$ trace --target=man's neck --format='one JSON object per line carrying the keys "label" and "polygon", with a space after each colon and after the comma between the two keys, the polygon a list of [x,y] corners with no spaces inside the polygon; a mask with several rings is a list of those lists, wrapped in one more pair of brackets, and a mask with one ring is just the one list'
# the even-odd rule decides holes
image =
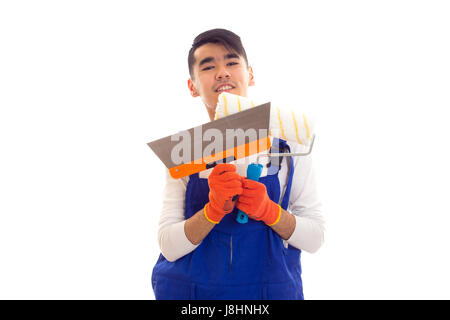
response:
{"label": "man's neck", "polygon": [[207,107],[206,107],[210,120],[213,121],[215,117],[215,110],[211,109]]}

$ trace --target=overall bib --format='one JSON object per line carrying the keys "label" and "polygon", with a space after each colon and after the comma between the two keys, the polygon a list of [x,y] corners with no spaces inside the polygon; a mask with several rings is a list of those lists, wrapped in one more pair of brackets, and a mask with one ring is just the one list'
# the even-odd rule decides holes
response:
{"label": "overall bib", "polygon": [[[303,299],[300,257],[301,251],[291,246],[285,247],[283,241],[279,235],[261,221],[256,221],[250,218],[246,224],[241,224],[236,221],[238,209],[236,208],[228,214],[216,225],[195,250],[173,262],[167,261],[161,254],[153,270],[152,279],[152,284],[156,299],[169,299],[184,300],[205,299],[248,300]],[[204,207],[209,200],[209,191],[208,180],[200,178],[197,173],[190,176],[185,197],[185,219],[189,218]],[[285,194],[280,204],[280,184],[278,177],[279,167],[271,166],[267,176],[261,177],[259,181],[265,185],[269,196],[272,201],[279,203],[283,209],[287,210],[294,168],[291,156],[290,169]],[[274,139],[272,149],[279,147],[280,152],[289,152],[290,148],[284,140]]]}

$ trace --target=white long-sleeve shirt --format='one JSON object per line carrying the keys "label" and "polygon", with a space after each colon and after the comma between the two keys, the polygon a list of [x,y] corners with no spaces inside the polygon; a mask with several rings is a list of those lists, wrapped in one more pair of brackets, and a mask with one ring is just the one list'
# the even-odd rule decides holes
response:
{"label": "white long-sleeve shirt", "polygon": [[[310,155],[293,157],[294,165],[294,172],[289,202],[288,211],[295,216],[296,224],[293,234],[286,242],[299,249],[312,253],[320,248],[324,239],[324,220],[321,213],[321,204],[318,197],[312,164],[311,153]],[[162,254],[169,261],[174,261],[195,250],[198,245],[191,244],[184,231],[185,217],[185,195],[189,177],[174,179],[170,176],[169,172],[166,168],[166,181],[163,193],[162,211],[159,223],[158,240]],[[256,155],[232,162],[236,165],[237,173],[245,177],[248,164],[256,161]],[[280,183],[280,197],[282,196],[287,180],[288,169],[287,162],[284,158],[278,176]],[[291,148],[291,152],[306,152],[306,147],[295,143],[288,143]],[[268,175],[266,165],[269,161],[269,157],[260,157],[259,163],[263,164],[264,168],[261,177]],[[212,168],[199,173],[199,178],[208,178]]]}

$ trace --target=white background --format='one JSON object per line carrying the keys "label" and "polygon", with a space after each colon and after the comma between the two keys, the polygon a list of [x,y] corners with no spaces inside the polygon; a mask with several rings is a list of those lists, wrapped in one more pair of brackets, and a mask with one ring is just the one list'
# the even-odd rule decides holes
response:
{"label": "white background", "polygon": [[312,110],[318,121],[314,160],[327,229],[324,246],[315,254],[303,253],[304,289],[306,299],[448,299],[450,282],[449,132],[450,82],[450,5],[445,1],[258,1],[1,1],[0,9],[0,299],[153,299],[150,277],[159,252],[156,238],[163,183],[163,165],[145,143],[209,121],[200,99],[191,98],[187,89],[187,54],[193,39],[199,33],[215,27],[228,28],[241,36],[256,77],[256,84],[249,96],[276,99],[286,107]]}

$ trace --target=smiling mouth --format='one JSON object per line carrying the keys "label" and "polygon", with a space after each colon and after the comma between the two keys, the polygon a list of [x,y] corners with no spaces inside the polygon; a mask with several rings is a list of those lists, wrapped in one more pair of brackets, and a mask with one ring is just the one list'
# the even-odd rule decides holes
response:
{"label": "smiling mouth", "polygon": [[234,89],[234,87],[230,85],[222,85],[224,86],[220,86],[217,90],[216,88],[215,92],[219,92],[228,91],[232,89]]}

